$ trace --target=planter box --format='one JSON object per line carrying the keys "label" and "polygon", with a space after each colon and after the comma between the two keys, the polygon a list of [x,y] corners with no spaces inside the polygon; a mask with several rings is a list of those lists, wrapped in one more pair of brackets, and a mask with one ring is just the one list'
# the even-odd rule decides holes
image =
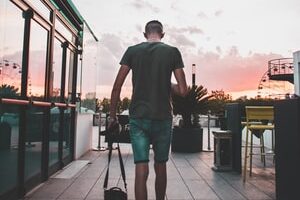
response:
{"label": "planter box", "polygon": [[201,152],[202,150],[203,133],[203,129],[201,128],[183,128],[175,127],[173,130],[172,146],[171,147],[172,152],[177,152],[190,153]]}

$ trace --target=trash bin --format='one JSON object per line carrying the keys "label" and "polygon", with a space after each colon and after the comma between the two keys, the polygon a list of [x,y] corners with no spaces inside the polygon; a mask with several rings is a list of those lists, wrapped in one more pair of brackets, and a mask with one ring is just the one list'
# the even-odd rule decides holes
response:
{"label": "trash bin", "polygon": [[219,130],[217,131],[212,131],[212,132],[214,136],[214,167],[211,168],[215,171],[231,171],[232,169],[232,132],[229,130]]}

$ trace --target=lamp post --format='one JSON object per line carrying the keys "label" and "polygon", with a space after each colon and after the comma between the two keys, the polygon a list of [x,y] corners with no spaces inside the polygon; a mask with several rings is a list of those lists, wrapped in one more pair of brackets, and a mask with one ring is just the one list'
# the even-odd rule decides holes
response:
{"label": "lamp post", "polygon": [[192,86],[195,86],[195,80],[196,76],[195,78],[196,65],[194,64],[192,64]]}
{"label": "lamp post", "polygon": [[208,110],[208,151],[211,151],[210,140],[210,118],[211,110]]}

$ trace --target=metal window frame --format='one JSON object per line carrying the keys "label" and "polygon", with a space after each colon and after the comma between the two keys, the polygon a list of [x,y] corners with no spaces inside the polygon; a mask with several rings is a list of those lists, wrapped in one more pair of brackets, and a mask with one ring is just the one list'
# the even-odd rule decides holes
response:
{"label": "metal window frame", "polygon": [[[23,12],[24,23],[22,69],[21,88],[21,95],[20,99],[16,99],[0,98],[0,103],[15,105],[20,107],[20,124],[18,156],[18,183],[17,187],[18,191],[18,196],[21,197],[29,190],[28,185],[32,185],[33,181],[47,180],[51,166],[48,165],[49,157],[49,130],[50,124],[48,123],[50,119],[50,108],[56,106],[63,110],[69,108],[71,111],[71,118],[70,133],[74,133],[70,135],[70,155],[61,159],[61,165],[74,159],[74,145],[75,127],[76,123],[75,118],[76,98],[78,54],[82,48],[81,38],[82,34],[83,24],[75,26],[71,25],[71,21],[67,20],[63,14],[59,12],[51,2],[51,0],[39,0],[49,9],[50,13],[49,19],[46,19],[38,10],[37,11],[29,0],[9,0],[13,3]],[[33,20],[46,30],[48,33],[46,65],[45,83],[45,101],[32,101],[27,97],[28,83],[28,72],[29,62],[30,46],[31,20]],[[26,121],[26,114],[28,106],[45,107],[44,118],[45,133],[42,136],[42,158],[41,175],[39,177],[33,177],[29,184],[27,180],[25,186],[25,159]],[[74,53],[73,59],[72,80],[72,88],[71,103],[62,102],[55,105],[50,102],[49,88],[50,84],[50,73],[52,69],[53,53],[53,42],[55,37],[63,43],[68,43],[68,46],[64,48],[65,54],[64,53],[65,58],[67,49]],[[58,19],[72,34],[73,39],[69,40],[61,33],[55,29],[55,20]],[[62,81],[65,85],[65,78],[66,72],[65,72]],[[65,71],[66,64],[65,62],[63,69]],[[60,97],[64,96],[63,92]],[[65,86],[61,88],[65,89]]]}

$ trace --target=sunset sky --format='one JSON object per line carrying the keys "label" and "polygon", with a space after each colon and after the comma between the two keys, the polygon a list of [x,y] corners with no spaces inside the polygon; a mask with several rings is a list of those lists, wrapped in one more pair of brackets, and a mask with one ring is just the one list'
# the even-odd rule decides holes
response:
{"label": "sunset sky", "polygon": [[[101,71],[97,74],[98,83],[97,96],[109,96],[113,81],[119,68],[119,61],[127,47],[144,41],[142,33],[146,22],[153,19],[160,20],[164,25],[166,35],[162,42],[177,46],[182,53],[185,65],[185,70],[188,84],[191,84],[191,67],[194,62],[197,66],[196,77],[196,84],[203,84],[209,91],[222,89],[236,98],[243,95],[255,96],[260,79],[267,69],[268,60],[284,57],[292,57],[292,52],[300,50],[300,27],[296,23],[300,17],[300,0],[294,0],[217,0],[204,1],[194,0],[153,0],[149,1],[143,0],[130,0],[126,1],[114,0],[107,1],[101,0],[72,0],[76,6],[97,36],[99,40],[96,62]],[[129,96],[131,89],[130,77],[128,77],[121,96]]]}

